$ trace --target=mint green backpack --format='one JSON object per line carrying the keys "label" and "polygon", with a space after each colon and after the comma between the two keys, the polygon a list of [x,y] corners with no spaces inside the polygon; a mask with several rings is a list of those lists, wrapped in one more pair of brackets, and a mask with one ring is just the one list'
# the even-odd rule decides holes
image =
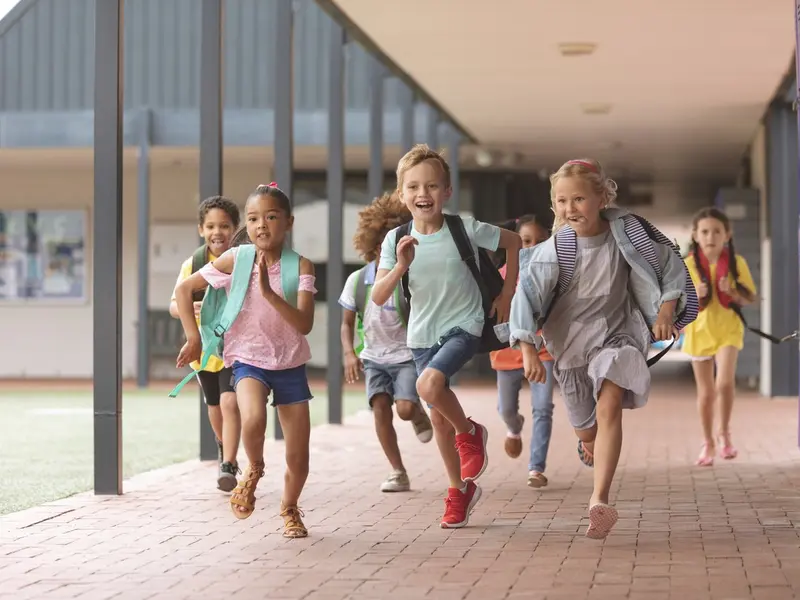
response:
{"label": "mint green backpack", "polygon": [[[256,256],[256,247],[251,244],[245,244],[238,247],[229,295],[224,288],[215,289],[209,286],[204,297],[200,313],[200,331],[202,342],[202,352],[199,372],[205,369],[211,356],[215,356],[221,359],[220,347],[224,335],[234,323],[240,312],[249,287]],[[299,284],[299,273],[300,255],[292,250],[284,248],[280,259],[281,271],[281,285],[285,300],[291,305],[296,307]],[[170,392],[169,397],[176,397],[183,387],[195,376],[197,371],[193,370]]]}

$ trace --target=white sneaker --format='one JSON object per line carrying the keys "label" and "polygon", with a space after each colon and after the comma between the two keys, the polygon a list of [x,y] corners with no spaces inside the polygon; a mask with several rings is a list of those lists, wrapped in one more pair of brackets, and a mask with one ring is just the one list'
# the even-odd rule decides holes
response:
{"label": "white sneaker", "polygon": [[433,430],[430,418],[424,410],[420,407],[418,416],[412,423],[414,431],[419,441],[423,443],[429,443],[433,437]]}
{"label": "white sneaker", "polygon": [[394,470],[381,485],[381,492],[404,492],[410,490],[410,481],[406,471]]}

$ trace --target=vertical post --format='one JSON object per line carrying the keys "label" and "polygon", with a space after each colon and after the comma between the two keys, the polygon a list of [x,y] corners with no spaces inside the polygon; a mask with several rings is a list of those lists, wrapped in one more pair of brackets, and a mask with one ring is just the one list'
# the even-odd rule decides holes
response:
{"label": "vertical post", "polygon": [[459,214],[461,209],[460,196],[460,175],[459,154],[461,138],[460,134],[452,124],[449,124],[447,128],[448,132],[448,160],[450,164],[452,193],[450,204],[453,214]]}
{"label": "vertical post", "polygon": [[149,289],[150,271],[149,259],[150,243],[150,171],[151,113],[146,107],[140,113],[138,127],[137,208],[138,292],[137,365],[137,386],[142,389],[149,385],[150,365]]}
{"label": "vertical post", "polygon": [[369,79],[370,93],[369,116],[369,154],[370,158],[368,174],[368,198],[378,198],[383,192],[384,167],[383,162],[384,126],[384,81],[385,71],[383,65],[373,57],[370,57],[370,70]]}
{"label": "vertical post", "polygon": [[439,141],[438,134],[439,117],[438,112],[433,106],[427,105],[426,134],[426,143],[434,150],[438,150]]}
{"label": "vertical post", "polygon": [[[795,22],[796,44],[795,67],[796,65],[795,84],[795,101],[794,106],[797,117],[798,137],[798,145],[800,146],[800,108],[797,106],[800,101],[800,0],[795,0]],[[800,447],[800,404],[798,404],[798,444]],[[798,250],[800,253],[800,216],[798,216]],[[800,162],[798,165],[798,177],[800,180]],[[800,147],[798,149],[798,156],[800,156]],[[798,190],[800,190],[800,181],[798,184]],[[793,200],[797,201],[797,197]]]}
{"label": "vertical post", "polygon": [[[200,117],[199,195],[201,200],[207,197],[222,194],[223,182],[223,124],[222,115],[223,105],[222,84],[223,4],[222,0],[202,0],[201,15],[201,47],[199,111]],[[216,460],[218,450],[214,434],[209,421],[207,408],[200,392],[200,460]]]}
{"label": "vertical post", "polygon": [[344,283],[343,228],[345,149],[345,51],[346,35],[344,29],[332,19],[329,19],[332,31],[329,54],[328,141],[328,156],[327,179],[329,242],[326,283],[328,322],[328,357],[327,364],[328,402],[328,423],[342,424],[343,373],[342,368],[343,356],[340,338],[340,329],[342,310],[337,300]]}
{"label": "vertical post", "polygon": [[94,109],[94,178],[93,319],[94,419],[94,490],[97,495],[120,495],[122,491],[122,286],[123,176],[122,158],[123,144],[123,15],[124,5],[122,0],[105,0],[95,4],[95,86]]}
{"label": "vertical post", "polygon": [[[293,0],[275,0],[275,32],[272,55],[275,75],[274,87],[275,91],[274,124],[275,137],[274,142],[274,178],[280,188],[292,199],[293,190],[293,163],[294,141],[293,135],[294,107],[294,83],[293,79],[294,63],[294,27]],[[275,440],[284,439],[276,409],[273,413]],[[291,236],[287,236],[287,244],[291,246]]]}
{"label": "vertical post", "polygon": [[405,153],[413,147],[415,136],[415,91],[403,83],[402,87],[401,108],[401,153]]}

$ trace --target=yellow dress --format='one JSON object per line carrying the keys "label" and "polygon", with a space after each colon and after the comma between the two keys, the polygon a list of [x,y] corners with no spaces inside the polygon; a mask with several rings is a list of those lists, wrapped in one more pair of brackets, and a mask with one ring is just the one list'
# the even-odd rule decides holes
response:
{"label": "yellow dress", "polygon": [[[684,329],[685,336],[682,350],[687,354],[694,357],[708,357],[715,356],[720,349],[727,346],[732,346],[740,350],[743,348],[744,327],[740,319],[733,311],[722,306],[715,289],[709,293],[713,293],[712,298],[706,308],[700,311],[696,320]],[[736,255],[736,262],[738,270],[739,283],[755,294],[756,288],[746,261],[743,257]],[[685,262],[696,287],[701,282],[693,257],[688,257]],[[716,281],[716,264],[709,266],[710,274],[709,282]],[[733,277],[729,276],[732,289],[734,285]]]}
{"label": "yellow dress", "polygon": [[[176,282],[175,289],[184,280],[191,275],[192,263],[192,257],[189,257],[181,266],[178,278]],[[224,362],[215,356],[210,356],[205,371],[212,372],[220,372],[224,367]],[[200,363],[196,361],[191,363],[191,367],[197,371],[200,367]],[[218,258],[209,252],[208,255],[208,262],[212,262]],[[175,301],[175,294],[174,290],[170,301]],[[199,318],[197,318],[198,327],[199,325]]]}

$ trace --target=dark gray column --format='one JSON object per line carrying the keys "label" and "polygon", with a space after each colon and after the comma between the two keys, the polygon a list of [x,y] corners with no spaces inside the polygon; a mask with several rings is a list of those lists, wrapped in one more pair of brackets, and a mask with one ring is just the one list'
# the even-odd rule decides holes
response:
{"label": "dark gray column", "polygon": [[[293,159],[294,143],[293,132],[294,84],[293,80],[294,66],[294,17],[293,0],[274,0],[275,12],[275,35],[273,41],[273,50],[271,58],[274,62],[275,81],[271,83],[275,86],[274,128],[275,132],[274,151],[274,180],[291,200],[293,192]],[[273,412],[275,439],[280,440],[284,438],[276,408]],[[291,247],[291,233],[285,242]]]}
{"label": "dark gray column", "polygon": [[459,161],[461,137],[459,132],[450,124],[447,125],[447,133],[448,161],[450,165],[451,173],[452,194],[450,203],[450,208],[454,214],[459,214],[461,208],[460,197],[460,168]]}
{"label": "dark gray column", "polygon": [[343,356],[340,338],[340,328],[342,313],[338,298],[344,284],[343,225],[345,147],[345,56],[344,49],[346,38],[344,29],[337,23],[330,19],[332,31],[329,53],[328,134],[328,156],[327,179],[329,243],[326,282],[328,325],[328,363],[327,372],[328,394],[328,423],[342,424],[343,372],[342,368]]}
{"label": "dark gray column", "polygon": [[123,134],[123,0],[104,0],[95,4],[94,182],[93,314],[94,430],[94,490],[97,495],[118,495],[122,493],[122,278],[123,182],[122,152]]}
{"label": "dark gray column", "polygon": [[382,195],[384,187],[383,149],[384,141],[384,92],[385,68],[376,59],[370,58],[370,76],[369,80],[370,90],[369,121],[369,146],[370,160],[368,174],[368,193],[370,198],[375,198]]}
{"label": "dark gray column", "polygon": [[426,143],[434,150],[438,151],[439,139],[438,133],[439,119],[438,111],[432,106],[428,105],[426,108]]}
{"label": "dark gray column", "polygon": [[[797,104],[800,99],[800,0],[795,0],[795,31],[796,35],[795,76],[795,84],[794,88],[795,102],[795,109],[797,116],[798,140],[800,143],[800,110],[798,110]],[[800,404],[798,404],[798,445],[800,445]],[[800,173],[800,163],[798,166],[798,173]],[[800,244],[797,251],[800,255]],[[800,149],[798,149],[798,157],[800,157]],[[798,228],[800,231],[800,223],[798,223]],[[800,381],[797,386],[800,388]]]}
{"label": "dark gray column", "polygon": [[[222,57],[223,31],[223,0],[202,0],[201,15],[201,46],[199,110],[200,118],[200,141],[199,188],[201,201],[210,196],[221,195],[223,190],[223,142],[222,103],[223,61]],[[213,460],[217,458],[217,447],[215,437],[208,418],[207,410],[201,392],[200,397],[200,460]]]}
{"label": "dark gray column", "polygon": [[413,147],[415,138],[415,94],[414,90],[404,83],[401,87],[402,91],[402,96],[400,100],[401,120],[401,153],[405,153]]}
{"label": "dark gray column", "polygon": [[149,285],[150,266],[149,261],[150,235],[150,171],[151,113],[149,109],[143,109],[139,114],[138,131],[137,204],[137,236],[138,272],[137,365],[137,384],[141,389],[149,385],[150,366]]}
{"label": "dark gray column", "polygon": [[[771,288],[768,294],[771,305],[771,333],[781,336],[798,329],[799,314],[798,281],[800,277],[798,270],[798,131],[791,105],[781,101],[774,101],[767,114],[767,145],[769,220],[769,233],[771,240]],[[771,396],[798,396],[798,343],[786,343],[771,346]]]}

